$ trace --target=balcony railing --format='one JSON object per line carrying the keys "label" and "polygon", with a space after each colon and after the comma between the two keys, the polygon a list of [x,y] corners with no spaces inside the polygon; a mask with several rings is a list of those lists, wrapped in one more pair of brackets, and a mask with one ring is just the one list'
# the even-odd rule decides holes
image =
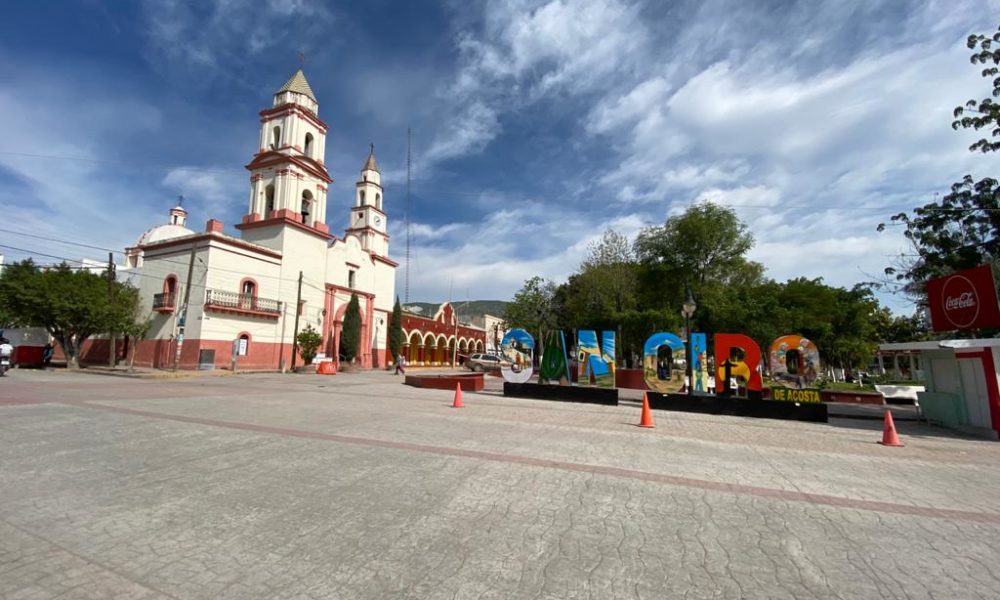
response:
{"label": "balcony railing", "polygon": [[257,313],[277,317],[281,312],[281,303],[276,300],[257,297],[251,294],[244,294],[224,290],[208,289],[206,292],[205,309],[218,309],[238,312]]}
{"label": "balcony railing", "polygon": [[153,295],[153,304],[152,306],[153,310],[162,311],[173,311],[176,305],[176,293],[169,292],[171,293],[158,293]]}

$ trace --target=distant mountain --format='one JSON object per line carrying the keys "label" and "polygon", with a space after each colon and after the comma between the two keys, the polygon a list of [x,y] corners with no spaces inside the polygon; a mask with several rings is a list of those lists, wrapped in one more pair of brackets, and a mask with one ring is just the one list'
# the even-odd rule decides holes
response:
{"label": "distant mountain", "polygon": [[[473,301],[452,302],[460,321],[467,321],[473,317],[488,314],[499,317],[503,316],[504,310],[508,302],[496,300],[477,300]],[[438,309],[439,303],[412,302],[405,305],[406,310],[420,315],[432,318]]]}

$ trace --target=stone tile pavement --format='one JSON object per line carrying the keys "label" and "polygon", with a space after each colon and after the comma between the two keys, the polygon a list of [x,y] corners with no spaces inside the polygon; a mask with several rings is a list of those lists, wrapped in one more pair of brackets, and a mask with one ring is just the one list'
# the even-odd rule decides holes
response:
{"label": "stone tile pavement", "polygon": [[451,392],[407,388],[388,372],[358,373],[331,377],[266,375],[170,380],[136,380],[57,372],[16,371],[0,382],[0,598],[997,598],[1000,584],[1000,444],[965,439],[922,424],[899,424],[906,448],[879,447],[879,423],[838,419],[826,425],[656,412],[656,430],[638,429],[638,406],[603,407],[506,399],[493,392],[464,395],[466,409],[450,409]]}

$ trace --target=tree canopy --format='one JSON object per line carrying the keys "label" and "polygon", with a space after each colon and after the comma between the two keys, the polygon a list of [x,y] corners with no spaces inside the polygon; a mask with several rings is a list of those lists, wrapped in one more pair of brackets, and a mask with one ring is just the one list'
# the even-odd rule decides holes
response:
{"label": "tree canopy", "polygon": [[503,318],[509,328],[523,328],[534,334],[538,334],[543,330],[554,328],[556,324],[555,304],[554,300],[556,288],[555,284],[551,281],[535,276],[525,281],[524,285],[515,295],[512,301],[506,305]]}
{"label": "tree canopy", "polygon": [[[886,268],[885,273],[901,284],[903,292],[922,299],[924,282],[928,279],[985,263],[996,264],[1000,245],[1000,185],[995,177],[987,177],[977,180],[968,174],[951,186],[950,192],[937,201],[915,208],[911,213],[901,212],[891,217],[891,221],[904,227],[904,234],[911,244],[914,252],[899,256],[894,264]],[[969,148],[972,152],[988,153],[1000,150],[1000,106],[992,99],[1000,96],[1000,79],[997,75],[1000,62],[1000,29],[991,36],[977,34],[968,36],[967,45],[972,52],[970,60],[973,65],[983,65],[980,75],[989,80],[989,96],[978,100],[972,99],[954,109],[953,129],[990,130],[989,136],[975,141]],[[881,231],[887,227],[884,223],[877,228]]]}
{"label": "tree canopy", "polygon": [[138,289],[116,281],[112,283],[113,293],[109,299],[107,277],[71,267],[64,263],[54,267],[40,268],[29,259],[6,266],[0,278],[0,302],[14,322],[26,326],[45,328],[60,345],[71,367],[79,367],[79,351],[86,340],[97,333],[129,333],[135,330],[139,304]]}
{"label": "tree canopy", "polygon": [[670,217],[663,226],[645,228],[640,232],[635,243],[635,252],[641,264],[660,273],[689,278],[692,284],[714,281],[722,283],[747,283],[759,280],[763,270],[762,266],[747,260],[746,256],[753,245],[754,239],[747,226],[738,217],[733,209],[708,202],[692,206],[683,214]]}

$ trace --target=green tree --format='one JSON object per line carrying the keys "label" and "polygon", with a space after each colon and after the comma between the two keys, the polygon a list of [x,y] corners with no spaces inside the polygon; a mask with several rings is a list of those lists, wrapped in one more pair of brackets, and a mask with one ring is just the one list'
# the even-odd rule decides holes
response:
{"label": "green tree", "polygon": [[353,362],[360,352],[361,330],[361,317],[359,301],[356,294],[352,293],[350,300],[344,315],[340,341],[340,353],[347,362]]}
{"label": "green tree", "polygon": [[[1000,247],[1000,184],[995,178],[987,177],[977,181],[968,173],[961,181],[952,185],[950,193],[939,200],[914,209],[911,214],[903,212],[891,217],[892,221],[905,227],[904,234],[911,244],[914,252],[900,256],[885,271],[886,275],[894,279],[908,295],[922,299],[924,282],[928,279],[985,263],[996,264]],[[990,81],[990,95],[979,100],[973,99],[954,109],[953,129],[988,129],[991,134],[970,145],[970,151],[985,153],[1000,151],[1000,105],[992,99],[1000,96],[1000,79],[997,75],[1000,62],[1000,29],[991,36],[969,35],[966,46],[973,51],[970,60],[973,65],[983,65],[981,75]],[[885,223],[878,225],[879,232],[885,229]]]}
{"label": "green tree", "polygon": [[739,218],[733,209],[708,202],[690,207],[683,215],[670,217],[663,226],[645,228],[639,233],[635,245],[635,252],[640,261],[648,266],[657,266],[659,271],[690,280],[693,285],[711,281],[737,285],[759,281],[763,271],[763,266],[746,260],[746,255],[753,246],[754,239],[747,226]]}
{"label": "green tree", "polygon": [[918,315],[893,315],[889,309],[884,307],[879,309],[875,317],[876,338],[878,342],[886,343],[920,341],[930,339],[930,335],[926,321]]}
{"label": "green tree", "polygon": [[600,298],[600,302],[606,305],[616,313],[636,307],[637,264],[631,242],[626,236],[611,229],[607,229],[599,241],[590,244],[588,256],[581,265],[579,272],[585,286],[590,289]]}
{"label": "green tree", "polygon": [[0,277],[0,302],[15,321],[26,326],[44,327],[60,345],[71,368],[79,368],[79,351],[87,339],[98,333],[120,333],[129,328],[135,317],[139,300],[137,290],[131,286],[118,282],[113,283],[113,301],[109,300],[107,277],[84,270],[73,269],[64,263],[52,268],[40,269],[29,259],[6,267]]}
{"label": "green tree", "polygon": [[512,301],[505,306],[503,318],[507,327],[512,328],[522,328],[526,330],[535,338],[536,344],[535,354],[538,359],[544,354],[544,337],[546,332],[558,328],[559,324],[558,318],[560,311],[557,301],[556,286],[552,281],[536,276],[525,281],[524,285],[515,295]]}
{"label": "green tree", "polygon": [[389,337],[388,342],[390,354],[395,362],[401,354],[404,342],[404,333],[402,323],[402,311],[399,299],[397,296],[391,316],[391,321],[389,329]]}
{"label": "green tree", "polygon": [[552,281],[536,276],[525,281],[524,285],[515,295],[512,301],[505,306],[503,318],[509,328],[523,328],[541,339],[541,331],[556,328],[556,311],[555,298],[556,286]]}
{"label": "green tree", "polygon": [[305,329],[299,333],[296,339],[298,344],[298,348],[304,364],[309,365],[315,357],[322,342],[322,335],[310,325],[307,325]]}

